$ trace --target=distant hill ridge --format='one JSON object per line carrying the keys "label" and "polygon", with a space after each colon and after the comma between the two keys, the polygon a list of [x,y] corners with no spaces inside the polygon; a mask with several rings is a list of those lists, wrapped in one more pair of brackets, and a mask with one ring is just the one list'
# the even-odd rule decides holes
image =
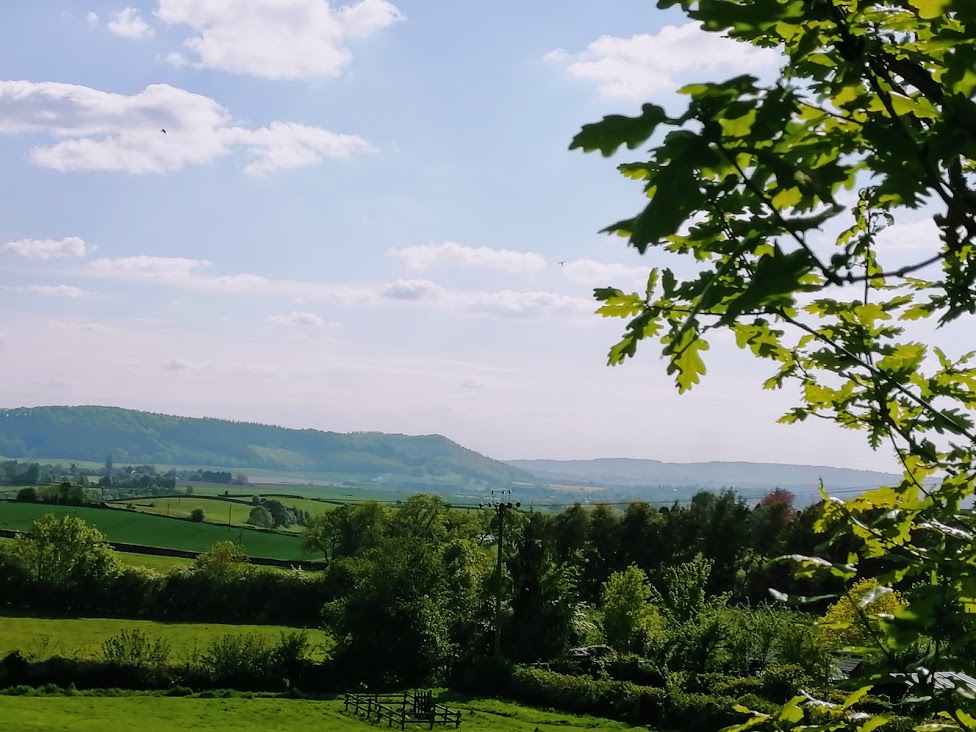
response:
{"label": "distant hill ridge", "polygon": [[532,480],[532,476],[522,470],[484,456],[439,435],[412,436],[374,432],[338,433],[307,429],[297,429],[211,418],[191,418],[105,406],[42,406],[0,410],[0,455],[21,459],[34,458],[99,461],[111,454],[115,463],[180,465],[318,473],[364,479],[396,478],[399,484],[421,488],[426,484],[479,481],[490,486],[504,486],[515,480]]}
{"label": "distant hill ridge", "polygon": [[604,458],[589,460],[509,460],[508,464],[530,472],[542,479],[550,481],[588,482],[602,485],[627,486],[677,485],[684,486],[699,486],[710,489],[727,487],[734,488],[770,489],[780,487],[804,493],[815,492],[821,478],[828,491],[839,490],[867,489],[900,480],[898,476],[881,472],[833,467],[767,463],[713,461],[696,463],[670,463],[648,459]]}

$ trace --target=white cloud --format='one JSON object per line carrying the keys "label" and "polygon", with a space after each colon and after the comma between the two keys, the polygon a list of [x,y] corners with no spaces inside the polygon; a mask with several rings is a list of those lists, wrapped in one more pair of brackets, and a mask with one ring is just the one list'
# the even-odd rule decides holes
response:
{"label": "white cloud", "polygon": [[277,80],[336,77],[352,58],[347,45],[349,40],[366,37],[402,19],[399,9],[386,0],[360,0],[348,5],[336,7],[328,0],[203,0],[159,0],[155,16],[165,24],[188,27],[194,33],[183,42],[184,53],[173,52],[166,57],[169,62]]}
{"label": "white cloud", "polygon": [[316,127],[294,123],[274,122],[267,127],[252,130],[237,127],[226,130],[227,143],[246,147],[256,159],[244,167],[244,172],[253,175],[260,175],[277,171],[313,165],[325,158],[344,159],[371,149],[366,142],[357,136],[332,132]]}
{"label": "white cloud", "polygon": [[99,22],[99,18],[97,14],[93,11],[89,11],[86,16],[86,22],[90,25],[97,25]]}
{"label": "white cloud", "polygon": [[546,262],[543,257],[535,253],[485,247],[471,247],[448,241],[409,246],[390,250],[389,254],[400,260],[409,268],[420,270],[441,267],[475,267],[481,269],[497,269],[514,272],[535,272],[546,268]]}
{"label": "white cloud", "polygon": [[587,259],[581,259],[565,262],[560,268],[567,280],[595,287],[612,286],[622,286],[639,287],[645,285],[649,272],[649,267],[634,266],[617,263],[605,263]]}
{"label": "white cloud", "polygon": [[75,286],[63,285],[25,285],[23,286],[11,286],[1,288],[7,291],[29,294],[60,297],[75,298],[86,296],[91,293]]}
{"label": "white cloud", "polygon": [[113,15],[113,19],[106,24],[107,29],[114,34],[126,38],[136,40],[145,38],[153,35],[153,29],[141,18],[138,8],[127,7]]}
{"label": "white cloud", "polygon": [[0,81],[0,134],[45,133],[60,140],[49,146],[38,146],[29,151],[31,160],[41,166],[61,171],[114,171],[140,174],[169,172],[196,164],[206,164],[240,149],[252,159],[244,167],[244,173],[258,175],[285,169],[316,164],[327,158],[344,158],[373,149],[358,135],[334,133],[320,128],[278,121],[264,127],[252,129],[235,125],[229,111],[210,98],[164,84],[151,85],[139,93],[128,95],[104,92],[83,86],[51,82]]}
{"label": "white cloud", "polygon": [[504,290],[493,292],[473,292],[459,293],[453,298],[461,309],[469,313],[510,317],[567,317],[574,318],[593,315],[597,305],[591,300],[549,292],[539,292]]}
{"label": "white cloud", "polygon": [[67,237],[62,239],[50,240],[25,239],[6,243],[0,246],[0,250],[20,257],[45,260],[54,258],[71,257],[82,257],[91,252],[94,248],[78,237]]}
{"label": "white cloud", "polygon": [[934,254],[942,244],[939,229],[931,218],[926,218],[918,221],[907,223],[897,223],[880,232],[876,239],[879,254],[883,255],[887,252],[930,252]]}
{"label": "white cloud", "polygon": [[381,291],[381,297],[399,300],[427,300],[437,298],[446,292],[444,288],[428,280],[418,279],[398,279],[382,286]]}
{"label": "white cloud", "polygon": [[691,22],[678,26],[665,26],[656,34],[640,34],[629,37],[603,36],[592,42],[580,53],[568,53],[560,48],[543,56],[547,61],[566,65],[567,73],[572,77],[597,84],[601,96],[632,100],[643,100],[655,94],[675,91],[692,77],[699,81],[704,73],[721,72],[723,78],[745,73],[756,73],[775,66],[781,57],[772,49],[762,49],[702,30],[697,23]]}
{"label": "white cloud", "polygon": [[307,328],[318,328],[333,327],[338,324],[329,321],[314,312],[291,312],[291,313],[271,315],[265,319],[269,322],[287,326],[291,326]]}

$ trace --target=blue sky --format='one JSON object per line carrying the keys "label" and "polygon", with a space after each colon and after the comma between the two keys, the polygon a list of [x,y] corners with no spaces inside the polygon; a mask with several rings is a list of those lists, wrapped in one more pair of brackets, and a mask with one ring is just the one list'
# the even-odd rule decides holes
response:
{"label": "blue sky", "polygon": [[763,369],[727,342],[713,343],[707,379],[690,395],[678,397],[653,346],[626,367],[607,368],[604,355],[621,328],[594,315],[593,286],[636,286],[651,263],[597,230],[641,206],[640,189],[617,175],[612,161],[566,150],[578,126],[612,112],[633,112],[645,100],[674,105],[682,83],[774,69],[776,57],[702,32],[649,3],[618,0],[479,4],[449,0],[362,0],[347,4],[317,0],[159,0],[131,2],[44,0],[0,5],[0,303],[0,403],[8,407],[47,404],[108,404],[178,414],[223,417],[318,429],[440,433],[496,458],[642,457],[676,461],[724,459],[890,467],[888,456],[871,454],[854,436],[820,425],[785,428],[772,423],[791,403],[790,394],[762,392]]}

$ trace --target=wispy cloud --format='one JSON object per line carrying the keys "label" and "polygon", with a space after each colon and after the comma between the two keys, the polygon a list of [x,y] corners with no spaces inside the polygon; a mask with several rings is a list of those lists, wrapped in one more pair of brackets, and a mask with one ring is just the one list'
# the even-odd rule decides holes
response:
{"label": "wispy cloud", "polygon": [[85,171],[112,171],[139,174],[164,173],[211,162],[239,150],[250,158],[242,170],[249,175],[260,175],[282,170],[313,165],[327,159],[343,159],[373,150],[362,137],[291,122],[273,122],[261,128],[248,128],[236,125],[230,112],[213,99],[164,84],[153,84],[133,95],[106,92],[80,85],[52,82],[0,81],[0,134],[45,133],[59,140],[53,144],[36,146],[28,154],[36,165],[64,172]]}
{"label": "wispy cloud", "polygon": [[92,294],[78,287],[67,285],[23,285],[21,286],[6,286],[0,289],[7,291],[28,294],[58,297],[77,298]]}
{"label": "wispy cloud", "polygon": [[561,267],[562,274],[569,280],[594,287],[611,286],[640,286],[646,283],[649,271],[647,267],[634,266],[617,263],[607,263],[586,259],[567,261]]}
{"label": "wispy cloud", "polygon": [[582,51],[572,53],[559,48],[544,55],[545,61],[564,66],[569,76],[595,84],[602,96],[630,100],[644,100],[656,94],[675,91],[695,75],[718,71],[729,77],[744,73],[755,73],[775,67],[780,57],[775,51],[732,40],[717,33],[703,31],[697,23],[690,22],[679,26],[668,25],[655,34],[639,34],[629,37],[603,36],[592,42]]}
{"label": "wispy cloud", "polygon": [[82,257],[94,250],[93,246],[88,245],[84,240],[78,237],[69,237],[55,240],[47,239],[25,239],[6,243],[0,246],[0,250],[20,257],[43,260],[67,257]]}
{"label": "wispy cloud", "polygon": [[481,269],[494,269],[512,272],[535,272],[546,268],[546,260],[537,253],[485,247],[472,247],[448,241],[446,242],[435,242],[392,249],[389,254],[404,263],[407,267],[417,270],[457,267],[473,267]]}
{"label": "wispy cloud", "polygon": [[348,65],[352,56],[347,44],[352,40],[365,38],[403,18],[400,11],[387,0],[362,0],[337,7],[328,0],[239,0],[233,3],[222,0],[160,0],[154,16],[170,26],[190,28],[192,34],[183,43],[183,52],[171,52],[166,59],[175,65],[186,65],[276,80],[336,77]]}
{"label": "wispy cloud", "polygon": [[[196,291],[222,293],[230,295],[271,296],[327,301],[340,306],[373,306],[397,303],[427,307],[463,314],[492,315],[507,317],[575,317],[592,314],[596,306],[588,299],[542,291],[452,289],[427,279],[396,279],[382,283],[338,283],[277,279],[251,273],[242,273],[219,275],[211,274],[212,262],[191,258],[139,256],[113,259],[104,258],[92,261],[80,273],[93,277],[150,283],[160,286]],[[281,316],[286,320],[306,319],[315,313],[292,313]]]}

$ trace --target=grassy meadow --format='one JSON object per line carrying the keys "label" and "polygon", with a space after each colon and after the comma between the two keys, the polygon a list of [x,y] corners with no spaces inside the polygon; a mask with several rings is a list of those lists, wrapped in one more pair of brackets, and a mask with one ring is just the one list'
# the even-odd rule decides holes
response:
{"label": "grassy meadow", "polygon": [[304,559],[298,537],[183,520],[150,515],[133,511],[121,511],[93,508],[10,502],[0,502],[0,528],[28,531],[33,521],[46,514],[70,514],[78,516],[101,531],[111,541],[203,552],[217,542],[231,540],[241,544],[249,556],[298,561]]}
{"label": "grassy meadow", "polygon": [[[226,526],[245,526],[253,506],[248,500],[223,500],[212,497],[194,495],[169,498],[150,498],[114,501],[109,504],[121,508],[132,506],[136,511],[152,515],[187,519],[192,511],[198,508],[204,511],[204,523]],[[298,533],[302,527],[292,526],[291,533]]]}
{"label": "grassy meadow", "polygon": [[[266,698],[217,698],[136,696],[116,697],[77,696],[53,697],[0,696],[0,731],[37,732],[102,732],[107,729],[137,729],[158,732],[198,732],[214,730],[234,730],[238,732],[301,732],[317,729],[333,732],[363,732],[377,727],[344,712],[341,699],[321,700]],[[449,706],[463,713],[462,729],[507,732],[580,732],[592,730],[622,731],[636,729],[627,725],[599,718],[554,713],[513,704],[490,700],[448,701]]]}
{"label": "grassy meadow", "polygon": [[[103,642],[124,630],[138,630],[152,638],[161,637],[170,642],[170,662],[185,661],[196,649],[202,651],[213,638],[229,634],[257,634],[277,640],[281,632],[293,630],[282,626],[168,622],[98,618],[66,618],[40,617],[0,611],[0,658],[14,650],[19,650],[30,657],[41,660],[55,656],[82,659],[97,658]],[[331,637],[322,630],[308,630],[310,642],[314,649],[312,657],[318,660],[325,658],[332,645]],[[4,703],[0,696],[0,709]]]}

